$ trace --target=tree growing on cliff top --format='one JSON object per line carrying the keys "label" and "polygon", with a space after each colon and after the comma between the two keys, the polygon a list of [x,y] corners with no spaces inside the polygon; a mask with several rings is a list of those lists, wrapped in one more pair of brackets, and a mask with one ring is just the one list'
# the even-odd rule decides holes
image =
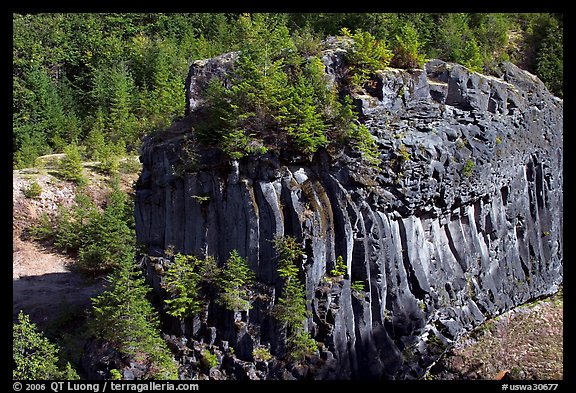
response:
{"label": "tree growing on cliff top", "polygon": [[374,71],[386,68],[390,64],[393,54],[384,40],[377,40],[370,32],[357,29],[352,33],[348,28],[342,28],[341,32],[345,37],[349,37],[353,39],[353,44],[352,49],[347,52],[346,57],[349,69],[351,83],[356,86],[362,86],[371,76]]}
{"label": "tree growing on cliff top", "polygon": [[423,64],[425,60],[425,57],[422,53],[422,45],[419,37],[418,32],[412,23],[408,22],[403,25],[400,29],[400,33],[395,36],[396,41],[393,48],[393,56],[390,62],[391,66],[399,68],[420,68]]}

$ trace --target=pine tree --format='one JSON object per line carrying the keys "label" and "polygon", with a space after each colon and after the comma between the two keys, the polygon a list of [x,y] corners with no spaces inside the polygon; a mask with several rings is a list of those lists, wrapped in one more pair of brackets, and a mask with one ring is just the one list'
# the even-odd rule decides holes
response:
{"label": "pine tree", "polygon": [[482,72],[484,62],[480,50],[475,38],[471,37],[465,44],[462,56],[463,58],[462,64],[466,67],[473,71],[478,72]]}
{"label": "pine tree", "polygon": [[76,372],[69,363],[63,366],[60,365],[59,354],[60,350],[56,345],[51,343],[42,333],[38,331],[36,325],[30,321],[29,316],[20,311],[18,318],[18,323],[13,325],[13,380],[47,380],[70,379],[80,379]]}
{"label": "pine tree", "polygon": [[66,180],[71,181],[79,185],[83,185],[86,183],[86,179],[84,175],[83,168],[82,159],[77,145],[71,144],[64,148],[64,152],[65,156],[61,160],[59,164],[59,174],[62,178]]}
{"label": "pine tree", "polygon": [[146,284],[141,272],[136,266],[132,257],[122,260],[116,272],[108,277],[109,289],[92,299],[94,318],[91,327],[96,336],[110,342],[120,352],[131,357],[138,362],[150,364],[148,378],[167,379],[178,379],[177,367],[165,342],[160,335],[158,316],[147,296],[151,289]]}
{"label": "pine tree", "polygon": [[443,16],[440,20],[439,27],[438,44],[440,52],[440,57],[449,61],[460,63],[463,63],[466,58],[465,47],[468,40],[473,37],[472,33],[469,26],[469,15],[464,13],[451,13]]}
{"label": "pine tree", "polygon": [[121,191],[117,185],[113,185],[106,205],[102,211],[98,209],[89,196],[82,192],[77,193],[75,200],[76,204],[72,209],[60,209],[56,219],[55,246],[66,252],[77,255],[77,267],[86,274],[99,275],[107,273],[118,266],[119,262],[133,254],[135,246],[133,216],[131,202],[125,193]]}
{"label": "pine tree", "polygon": [[551,27],[548,28],[537,52],[536,67],[536,73],[542,80],[550,91],[558,96],[563,97],[563,32],[555,22]]}
{"label": "pine tree", "polygon": [[82,240],[78,252],[78,263],[80,268],[86,272],[94,274],[100,274],[108,272],[117,267],[119,262],[133,255],[135,246],[134,239],[134,230],[129,226],[125,211],[127,204],[126,194],[118,188],[113,188],[111,193],[108,197],[108,202],[102,213],[92,215],[87,223],[81,228]]}
{"label": "pine tree", "polygon": [[247,310],[251,307],[250,302],[250,288],[254,280],[254,274],[247,265],[246,259],[242,258],[236,250],[232,250],[229,257],[221,271],[221,274],[217,282],[220,291],[219,302],[230,310]]}
{"label": "pine tree", "polygon": [[424,62],[424,57],[421,51],[421,43],[419,39],[418,32],[412,23],[406,22],[400,29],[400,34],[396,35],[396,42],[393,49],[394,55],[391,60],[391,66],[399,68],[420,68]]}
{"label": "pine tree", "polygon": [[314,354],[318,348],[315,340],[311,338],[309,332],[305,331],[304,324],[310,314],[307,308],[305,290],[303,285],[298,278],[298,269],[295,262],[304,254],[300,245],[292,236],[276,236],[273,241],[274,247],[278,257],[278,266],[277,270],[280,276],[284,281],[282,294],[273,310],[274,317],[281,323],[283,328],[287,330],[287,344],[289,351],[289,358],[293,361],[298,362],[304,360],[305,356]]}
{"label": "pine tree", "polygon": [[325,82],[323,87],[318,85],[320,71],[317,57],[313,59],[317,61],[312,61],[304,68],[303,72],[295,76],[286,105],[279,108],[278,111],[282,116],[283,126],[288,135],[298,148],[305,153],[313,153],[321,147],[325,147],[328,143],[326,135],[328,128],[325,115],[325,107],[327,99],[327,88]]}
{"label": "pine tree", "polygon": [[386,68],[389,64],[392,57],[392,53],[389,49],[385,41],[376,39],[370,32],[357,28],[353,34],[348,28],[342,28],[341,33],[345,36],[353,39],[353,47],[347,52],[346,57],[349,69],[351,83],[356,86],[361,86],[370,78],[374,71]]}
{"label": "pine tree", "polygon": [[203,303],[200,297],[200,293],[202,277],[198,271],[201,264],[200,260],[193,256],[179,253],[174,256],[174,260],[166,272],[165,280],[162,286],[166,289],[169,298],[164,300],[167,307],[167,314],[181,319],[192,316],[200,311],[203,307]]}
{"label": "pine tree", "polygon": [[121,140],[127,143],[135,144],[138,142],[137,125],[136,118],[132,111],[134,107],[133,97],[134,91],[134,83],[128,68],[125,63],[120,63],[117,67],[113,68],[110,75],[110,81],[112,88],[110,100],[110,138],[115,143]]}

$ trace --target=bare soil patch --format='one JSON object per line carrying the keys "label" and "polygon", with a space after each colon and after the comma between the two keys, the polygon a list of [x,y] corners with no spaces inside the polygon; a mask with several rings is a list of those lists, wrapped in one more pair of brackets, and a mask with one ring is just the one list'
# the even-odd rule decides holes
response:
{"label": "bare soil patch", "polygon": [[563,380],[563,295],[560,291],[554,296],[527,304],[516,308],[484,323],[454,346],[439,363],[430,370],[435,379],[498,379],[507,369],[509,378],[515,380]]}
{"label": "bare soil patch", "polygon": [[[13,171],[13,320],[15,321],[20,310],[29,315],[31,320],[42,330],[55,326],[59,320],[83,313],[91,303],[90,299],[102,291],[104,278],[96,279],[88,278],[73,270],[74,259],[55,250],[49,245],[44,245],[29,238],[26,233],[30,227],[37,223],[42,214],[46,213],[50,216],[56,215],[60,207],[68,208],[74,204],[76,188],[74,184],[62,180],[55,176],[55,171],[31,168],[23,170]],[[88,163],[84,168],[89,180],[85,191],[99,206],[103,203],[108,192],[107,177],[92,170]],[[34,182],[38,183],[43,191],[38,198],[26,198],[24,191]],[[121,178],[121,188],[128,190],[139,174],[123,174]]]}

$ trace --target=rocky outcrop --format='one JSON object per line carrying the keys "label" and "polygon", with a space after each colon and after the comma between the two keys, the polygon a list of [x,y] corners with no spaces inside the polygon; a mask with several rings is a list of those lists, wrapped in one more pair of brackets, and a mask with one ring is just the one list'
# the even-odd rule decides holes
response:
{"label": "rocky outcrop", "polygon": [[[233,368],[253,360],[251,352],[258,345],[268,346],[279,359],[283,353],[282,339],[270,312],[281,287],[271,240],[277,234],[293,235],[302,243],[305,254],[300,267],[311,313],[306,327],[320,344],[319,356],[287,376],[274,361],[261,370],[260,377],[348,379],[353,378],[419,378],[449,345],[477,324],[531,299],[555,292],[562,282],[563,244],[563,153],[562,149],[563,101],[551,95],[537,78],[509,63],[501,64],[498,77],[482,75],[455,64],[432,59],[421,69],[379,71],[363,91],[353,94],[362,120],[376,139],[381,153],[381,165],[374,169],[346,150],[337,156],[320,150],[311,161],[287,161],[271,155],[231,162],[211,150],[186,167],[190,127],[180,126],[147,140],[141,149],[143,170],[136,189],[135,211],[138,241],[147,246],[151,257],[144,258],[150,280],[161,295],[162,252],[169,247],[186,254],[211,255],[223,262],[234,248],[245,257],[257,276],[262,294],[247,313],[233,314],[211,303],[205,314],[181,324],[166,325],[170,333],[235,349]],[[214,69],[218,75],[234,56],[224,56],[193,65],[189,78],[187,123],[193,127],[196,110],[201,103],[202,85]],[[343,49],[326,50],[324,60],[330,83],[340,83]],[[340,255],[348,269],[341,281],[328,277]],[[364,291],[350,288],[354,281],[363,282]]]}

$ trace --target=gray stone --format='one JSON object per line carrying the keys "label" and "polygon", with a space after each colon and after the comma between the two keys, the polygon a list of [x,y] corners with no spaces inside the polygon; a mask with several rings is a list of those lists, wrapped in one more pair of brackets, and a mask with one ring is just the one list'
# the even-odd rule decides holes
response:
{"label": "gray stone", "polygon": [[[152,249],[163,250],[172,244],[177,252],[214,256],[221,262],[236,248],[256,272],[263,300],[255,300],[242,327],[234,326],[233,318],[223,317],[222,308],[211,307],[202,321],[204,328],[186,333],[194,341],[211,326],[210,344],[226,339],[243,361],[251,361],[251,351],[259,345],[268,345],[274,357],[285,355],[284,334],[269,313],[282,291],[271,241],[275,235],[293,235],[302,244],[305,255],[300,268],[312,314],[306,324],[315,339],[324,343],[319,363],[289,372],[276,363],[268,371],[267,378],[327,378],[331,379],[370,378],[419,378],[439,356],[438,351],[425,345],[429,330],[437,325],[439,339],[447,345],[488,318],[529,300],[555,292],[563,280],[563,101],[551,95],[537,78],[507,62],[499,67],[500,78],[473,73],[461,66],[433,59],[420,70],[387,69],[377,73],[370,89],[356,95],[364,120],[381,149],[383,160],[378,170],[365,165],[350,149],[332,157],[320,152],[312,161],[287,162],[271,156],[210,165],[178,177],[172,171],[183,140],[180,136],[144,140],[141,155],[143,169],[136,188],[135,215],[138,241]],[[189,123],[202,104],[202,88],[211,77],[225,78],[235,54],[195,63],[190,70],[187,93]],[[345,50],[335,44],[323,57],[331,84],[338,87],[342,82]],[[254,367],[234,361],[226,373],[247,379],[261,378]],[[340,255],[348,268],[341,282],[325,282]],[[360,296],[350,289],[351,281],[362,281],[366,291]],[[407,147],[411,159],[398,163],[400,145]],[[149,278],[161,296],[160,279]],[[159,275],[154,268],[146,269],[148,276]],[[210,196],[205,203],[194,196]],[[472,164],[469,174],[462,169]]]}

